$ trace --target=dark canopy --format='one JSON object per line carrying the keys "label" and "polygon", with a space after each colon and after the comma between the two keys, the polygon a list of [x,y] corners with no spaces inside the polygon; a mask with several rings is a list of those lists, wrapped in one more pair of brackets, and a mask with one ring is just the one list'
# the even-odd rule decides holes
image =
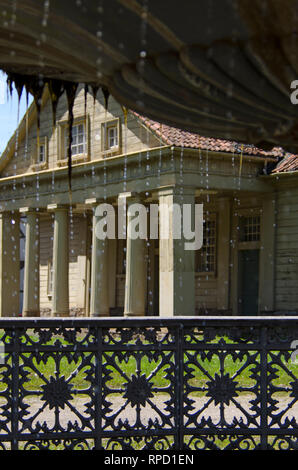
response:
{"label": "dark canopy", "polygon": [[92,86],[95,93],[99,87],[109,92],[123,105],[160,122],[208,136],[230,139],[270,148],[279,144],[289,151],[297,152],[298,140],[298,107],[291,102],[291,83],[298,78],[297,32],[298,0],[176,0],[21,0],[0,0],[2,19],[0,23],[0,64],[20,91],[24,85],[34,94],[37,102],[43,85],[47,80],[52,90],[53,101],[57,100],[64,89],[69,91],[72,83],[85,83]]}

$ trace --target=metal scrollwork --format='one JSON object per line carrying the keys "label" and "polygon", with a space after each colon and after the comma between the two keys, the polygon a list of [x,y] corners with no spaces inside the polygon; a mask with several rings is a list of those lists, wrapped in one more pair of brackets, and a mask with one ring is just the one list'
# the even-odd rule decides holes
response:
{"label": "metal scrollwork", "polygon": [[88,450],[95,449],[118,450],[220,449],[224,450],[283,449],[297,449],[298,381],[298,365],[294,361],[291,346],[298,337],[297,322],[293,319],[267,318],[239,320],[235,318],[145,319],[76,319],[0,320],[0,339],[4,345],[4,360],[0,362],[0,449],[45,450]]}

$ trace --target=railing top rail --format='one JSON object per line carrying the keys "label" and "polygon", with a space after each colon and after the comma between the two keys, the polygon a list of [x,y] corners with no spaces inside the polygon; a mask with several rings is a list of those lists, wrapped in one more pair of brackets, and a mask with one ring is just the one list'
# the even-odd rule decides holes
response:
{"label": "railing top rail", "polygon": [[211,324],[215,325],[232,324],[236,326],[258,326],[271,324],[288,325],[293,324],[298,325],[298,316],[196,316],[192,317],[188,316],[164,317],[147,317],[102,317],[98,318],[82,317],[8,317],[0,318],[0,328],[9,327],[24,327],[28,326],[41,327],[58,325],[69,326],[89,326],[91,325],[103,327],[110,327],[117,326],[121,327],[138,326],[156,326],[158,327],[182,324],[186,326],[189,325],[206,325]]}

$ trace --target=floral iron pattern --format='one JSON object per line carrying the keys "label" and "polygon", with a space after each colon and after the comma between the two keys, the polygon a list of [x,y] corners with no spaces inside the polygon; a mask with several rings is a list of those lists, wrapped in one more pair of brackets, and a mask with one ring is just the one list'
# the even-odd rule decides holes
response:
{"label": "floral iron pattern", "polygon": [[0,366],[0,449],[91,449],[124,450],[153,449],[157,450],[178,449],[238,449],[242,450],[263,449],[297,449],[298,376],[298,365],[291,361],[291,344],[298,336],[298,328],[296,319],[263,318],[243,320],[211,317],[207,319],[113,319],[108,320],[86,319],[49,319],[13,321],[0,320],[0,337],[5,347],[5,360]]}

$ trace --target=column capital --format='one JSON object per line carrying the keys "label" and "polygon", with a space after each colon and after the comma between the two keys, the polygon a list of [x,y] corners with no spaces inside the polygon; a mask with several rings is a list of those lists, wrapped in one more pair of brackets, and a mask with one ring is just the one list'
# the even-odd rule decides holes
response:
{"label": "column capital", "polygon": [[143,200],[144,198],[142,194],[143,193],[133,192],[123,192],[118,195],[118,203],[119,205],[119,200],[125,200],[133,202],[133,201],[138,200]]}
{"label": "column capital", "polygon": [[133,192],[123,192],[118,194],[118,199],[129,198],[133,197],[139,193]]}
{"label": "column capital", "polygon": [[161,187],[158,191],[158,196],[171,196],[169,195],[181,196],[185,195],[186,196],[188,195],[195,196],[196,188],[191,186],[175,185],[171,185],[169,186]]}
{"label": "column capital", "polygon": [[64,210],[68,210],[69,208],[69,206],[65,204],[60,204],[54,203],[52,204],[48,204],[47,207],[47,211],[51,211]]}
{"label": "column capital", "polygon": [[100,204],[105,204],[114,205],[115,203],[115,198],[99,198],[93,197],[95,198],[89,198],[85,199],[85,202],[84,202],[87,207],[88,205],[90,209]]}
{"label": "column capital", "polygon": [[31,207],[27,206],[29,207],[25,207],[19,208],[19,213],[24,214],[31,213],[35,213],[35,212],[39,213],[40,211],[40,209],[39,208]]}
{"label": "column capital", "polygon": [[89,199],[85,199],[85,204],[92,207],[100,203],[101,201],[102,203],[102,200],[98,198],[87,198]]}

